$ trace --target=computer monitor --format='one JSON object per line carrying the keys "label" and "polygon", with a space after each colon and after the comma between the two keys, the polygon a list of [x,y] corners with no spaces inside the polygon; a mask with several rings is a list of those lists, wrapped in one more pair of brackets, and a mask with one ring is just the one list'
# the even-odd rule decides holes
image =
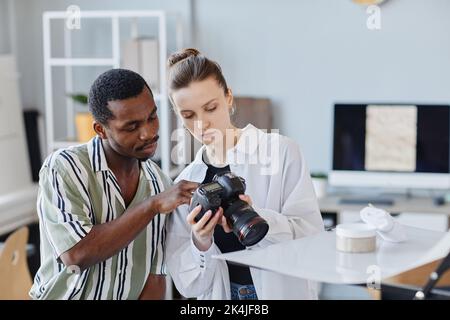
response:
{"label": "computer monitor", "polygon": [[450,105],[399,104],[334,104],[333,159],[332,170],[329,176],[329,182],[331,186],[354,187],[361,187],[439,189],[450,189],[449,151],[450,121]]}

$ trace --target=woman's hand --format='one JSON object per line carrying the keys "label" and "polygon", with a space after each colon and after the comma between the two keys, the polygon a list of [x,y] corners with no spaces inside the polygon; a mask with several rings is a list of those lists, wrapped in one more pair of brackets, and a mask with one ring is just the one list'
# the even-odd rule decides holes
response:
{"label": "woman's hand", "polygon": [[207,251],[210,247],[212,243],[212,239],[215,227],[223,219],[226,219],[223,216],[223,209],[220,207],[211,219],[212,212],[209,209],[198,222],[195,222],[195,217],[199,214],[201,210],[201,206],[197,205],[188,215],[186,219],[189,225],[191,225],[193,234],[193,240],[196,247],[201,251]]}
{"label": "woman's hand", "polygon": [[[228,233],[232,232],[232,229],[229,225],[226,218],[223,214],[223,209],[220,207],[214,216],[211,219],[212,210],[208,210],[198,222],[195,222],[195,217],[199,214],[201,210],[201,206],[197,205],[188,215],[186,219],[188,223],[192,227],[194,244],[201,251],[207,251],[210,247],[212,243],[213,233],[214,235],[214,229],[217,224],[221,225],[225,232]],[[251,207],[253,203],[249,195],[239,195],[239,198],[243,201],[247,202]]]}
{"label": "woman's hand", "polygon": [[251,200],[250,196],[242,194],[240,195],[239,196],[239,197],[241,200],[246,202],[251,206],[253,205],[252,198]]}
{"label": "woman's hand", "polygon": [[[232,228],[229,225],[225,216],[222,216],[221,220],[217,223],[221,225],[226,233],[228,233],[232,232]],[[239,195],[239,198],[243,201],[247,202],[251,207],[252,205],[252,201],[249,195]]]}

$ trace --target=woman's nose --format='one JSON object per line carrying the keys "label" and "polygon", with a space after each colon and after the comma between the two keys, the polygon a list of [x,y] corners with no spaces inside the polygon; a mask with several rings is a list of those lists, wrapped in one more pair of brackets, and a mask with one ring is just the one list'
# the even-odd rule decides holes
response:
{"label": "woman's nose", "polygon": [[196,130],[197,129],[203,131],[209,128],[210,122],[203,118],[199,118],[195,123]]}

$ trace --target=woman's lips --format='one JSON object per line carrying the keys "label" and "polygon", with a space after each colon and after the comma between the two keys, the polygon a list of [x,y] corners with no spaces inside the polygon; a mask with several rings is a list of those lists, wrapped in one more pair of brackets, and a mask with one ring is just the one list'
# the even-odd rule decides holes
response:
{"label": "woman's lips", "polygon": [[208,143],[209,143],[215,140],[215,136],[211,134],[207,134],[209,135],[202,135],[202,141]]}
{"label": "woman's lips", "polygon": [[202,138],[205,139],[210,139],[215,136],[215,131],[207,131],[203,133],[202,134]]}

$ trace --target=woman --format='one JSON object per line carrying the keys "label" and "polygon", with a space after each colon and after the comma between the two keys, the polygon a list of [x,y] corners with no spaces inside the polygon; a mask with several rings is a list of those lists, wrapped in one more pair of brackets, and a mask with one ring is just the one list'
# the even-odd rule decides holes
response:
{"label": "woman", "polygon": [[[194,161],[182,171],[177,180],[183,179],[201,183],[211,182],[215,174],[230,171],[246,180],[246,195],[240,195],[241,200],[249,203],[259,215],[267,221],[269,228],[267,235],[256,246],[264,246],[313,234],[323,230],[323,224],[307,167],[297,144],[290,139],[274,133],[268,134],[250,125],[238,130],[232,123],[231,116],[234,112],[233,97],[218,64],[202,55],[195,49],[186,49],[170,56],[168,63],[169,95],[176,113],[180,116],[186,129],[203,144]],[[257,269],[229,264],[211,257],[216,254],[245,249],[231,230],[220,208],[214,215],[209,211],[199,220],[194,219],[202,209],[199,205],[189,213],[188,205],[179,207],[170,218],[167,227],[167,262],[169,271],[177,288],[183,296],[205,299],[317,299],[316,285],[312,282]]]}

